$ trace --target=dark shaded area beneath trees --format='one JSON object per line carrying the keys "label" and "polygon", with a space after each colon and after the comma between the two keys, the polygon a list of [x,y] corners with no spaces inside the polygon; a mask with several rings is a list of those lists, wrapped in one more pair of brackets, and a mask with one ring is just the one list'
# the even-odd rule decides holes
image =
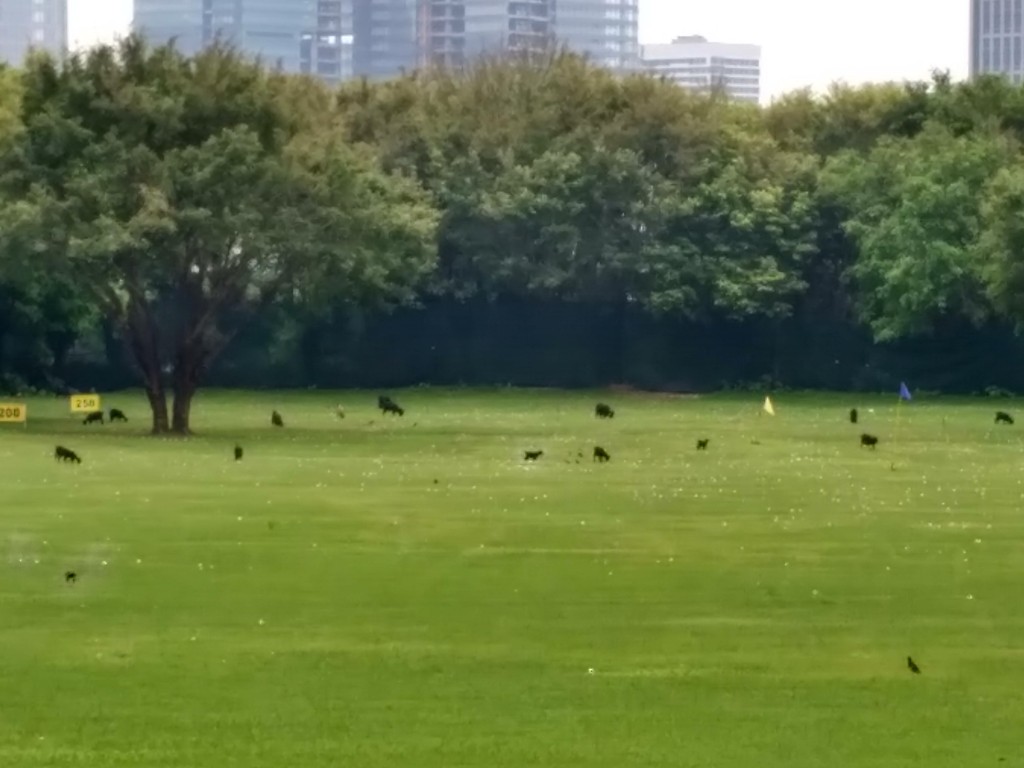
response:
{"label": "dark shaded area beneath trees", "polygon": [[[503,385],[584,388],[626,385],[642,389],[685,392],[735,388],[781,387],[871,391],[893,390],[900,380],[912,381],[915,388],[953,393],[978,393],[992,387],[1024,392],[1024,342],[1003,326],[976,328],[953,322],[931,336],[882,345],[873,343],[868,332],[851,324],[824,323],[814,315],[799,315],[775,325],[764,321],[701,323],[654,317],[640,309],[561,303],[439,301],[417,309],[403,309],[390,313],[347,313],[316,321],[292,322],[282,312],[268,313],[248,327],[212,368],[206,381],[212,386],[256,388],[302,388],[397,387],[420,384],[451,385]],[[80,348],[62,365],[58,376],[79,388],[113,389],[138,385],[129,359],[115,354],[118,348],[97,344]]]}

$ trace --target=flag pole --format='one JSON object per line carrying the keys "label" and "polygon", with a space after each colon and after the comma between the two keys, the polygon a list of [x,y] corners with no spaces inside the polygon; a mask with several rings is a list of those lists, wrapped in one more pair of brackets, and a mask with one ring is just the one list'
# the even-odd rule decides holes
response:
{"label": "flag pole", "polygon": [[[896,426],[895,443],[899,443],[901,436],[902,419],[901,421],[902,404],[903,400],[911,398],[909,390],[906,386],[905,382],[901,382],[898,396],[896,418],[897,423]],[[895,462],[894,461],[891,466],[894,470],[895,466]]]}

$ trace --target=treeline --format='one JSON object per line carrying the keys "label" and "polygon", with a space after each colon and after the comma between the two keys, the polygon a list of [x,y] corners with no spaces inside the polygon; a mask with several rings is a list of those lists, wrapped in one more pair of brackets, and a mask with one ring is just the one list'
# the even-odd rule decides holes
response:
{"label": "treeline", "polygon": [[1023,346],[1014,331],[1024,320],[1024,90],[998,78],[833,88],[824,98],[794,92],[764,109],[688,92],[648,77],[618,78],[567,53],[540,64],[490,60],[467,71],[429,71],[382,83],[352,82],[333,92],[312,81],[263,72],[226,49],[213,49],[192,61],[131,39],[61,63],[39,56],[0,77],[0,372],[12,387],[52,382],[101,387],[130,383],[132,365],[155,399],[209,382],[244,386],[377,386],[427,382],[587,386],[617,383],[680,389],[775,385],[878,389],[906,377],[926,388],[976,392],[990,386],[1024,390]]}

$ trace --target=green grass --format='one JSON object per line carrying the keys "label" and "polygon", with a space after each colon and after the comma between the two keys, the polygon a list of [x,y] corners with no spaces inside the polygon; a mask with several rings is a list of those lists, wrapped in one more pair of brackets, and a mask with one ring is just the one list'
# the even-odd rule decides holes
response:
{"label": "green grass", "polygon": [[[1024,428],[994,428],[995,400],[914,402],[896,419],[895,398],[861,400],[862,425],[847,423],[848,396],[778,396],[776,418],[760,415],[758,398],[423,390],[395,393],[408,412],[404,419],[384,419],[373,409],[375,393],[205,393],[194,409],[198,437],[185,441],[146,438],[144,402],[136,392],[104,398],[129,412],[131,424],[86,428],[66,414],[66,401],[30,400],[31,425],[0,428],[3,488],[0,515],[0,767],[113,766],[182,768],[640,766],[977,766],[1021,763],[1024,724]],[[81,467],[56,463],[51,454],[58,441],[82,453]],[[591,410],[598,397],[616,405],[614,421],[597,421]],[[883,438],[876,453],[857,446],[862,428]],[[605,467],[589,461],[595,443],[614,456]],[[535,466],[520,460],[528,447],[547,451]],[[270,408],[282,411],[286,429],[269,426]],[[247,449],[243,463],[230,460],[236,439]],[[908,652],[924,669],[919,677],[906,671]],[[697,454],[693,441],[710,436],[710,451]],[[62,582],[69,567],[81,575],[74,587]],[[338,401],[348,406],[344,422],[332,416]],[[998,401],[998,407],[1024,412],[1024,403]]]}

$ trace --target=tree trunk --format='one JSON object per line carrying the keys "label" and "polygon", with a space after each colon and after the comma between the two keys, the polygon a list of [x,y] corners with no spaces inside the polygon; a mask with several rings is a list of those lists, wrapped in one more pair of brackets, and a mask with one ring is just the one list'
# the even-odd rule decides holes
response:
{"label": "tree trunk", "polygon": [[186,436],[190,434],[190,415],[191,403],[195,393],[195,387],[185,382],[179,383],[176,378],[174,386],[174,392],[171,431],[176,434]]}
{"label": "tree trunk", "polygon": [[180,345],[175,356],[175,362],[172,380],[174,398],[173,403],[171,431],[176,434],[184,436],[191,434],[190,422],[191,404],[198,387],[205,362],[213,353],[201,343],[186,343]]}
{"label": "tree trunk", "polygon": [[166,396],[158,370],[154,380],[147,380],[145,389],[152,413],[152,434],[166,434],[169,430],[169,423]]}
{"label": "tree trunk", "polygon": [[142,300],[133,299],[129,302],[124,320],[125,336],[143,380],[144,386],[152,413],[152,435],[166,434],[169,430],[169,423],[167,403],[160,362],[159,341],[148,307]]}
{"label": "tree trunk", "polygon": [[198,377],[197,371],[201,358],[197,358],[197,350],[186,348],[179,349],[176,357],[172,383],[174,396],[171,428],[172,432],[179,435],[186,436],[190,434],[190,421],[191,403],[197,388]]}

